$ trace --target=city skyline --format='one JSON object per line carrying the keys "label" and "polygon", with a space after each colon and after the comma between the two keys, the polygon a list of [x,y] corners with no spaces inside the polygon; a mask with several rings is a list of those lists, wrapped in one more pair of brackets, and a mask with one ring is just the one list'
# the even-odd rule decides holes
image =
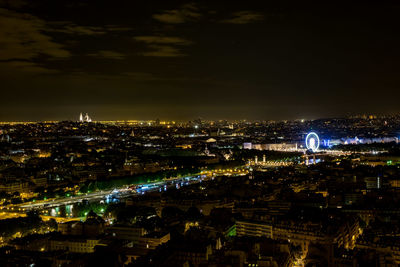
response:
{"label": "city skyline", "polygon": [[0,0],[0,266],[83,266],[148,267],[261,266],[309,267],[400,266],[400,82],[400,49],[399,21],[400,1],[268,1],[104,0]]}
{"label": "city skyline", "polygon": [[190,123],[197,124],[195,123],[226,122],[245,122],[254,123],[258,122],[269,123],[294,122],[308,122],[324,120],[334,120],[357,119],[355,118],[364,119],[370,119],[370,120],[386,118],[398,118],[400,114],[355,114],[346,116],[306,118],[284,119],[256,119],[236,118],[230,119],[220,118],[212,119],[200,117],[196,117],[184,119],[171,119],[149,118],[137,118],[117,119],[119,118],[111,119],[100,119],[102,118],[92,119],[92,114],[82,112],[77,115],[67,117],[63,119],[53,119],[31,120],[6,120],[0,121],[0,124],[19,123],[46,123],[69,122],[92,123],[112,123],[110,122],[121,123],[125,122],[128,123],[161,123],[162,125],[180,123]]}
{"label": "city skyline", "polygon": [[16,1],[0,0],[0,78],[2,82],[2,96],[0,102],[0,121],[74,120],[81,110],[93,115],[94,120],[160,119],[167,120],[188,120],[200,117],[208,119],[246,119],[251,120],[312,119],[326,117],[340,117],[357,114],[394,114],[400,112],[397,102],[399,91],[398,67],[400,38],[395,33],[399,25],[397,18],[398,4],[388,2],[376,3],[347,3],[340,1],[330,5],[308,2],[297,4],[288,2],[268,3],[253,1],[236,3],[221,1],[210,3],[179,1],[121,2],[69,1]]}

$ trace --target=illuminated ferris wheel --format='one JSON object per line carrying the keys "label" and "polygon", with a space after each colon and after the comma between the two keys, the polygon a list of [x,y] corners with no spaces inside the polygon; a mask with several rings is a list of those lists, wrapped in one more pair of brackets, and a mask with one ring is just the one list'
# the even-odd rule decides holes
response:
{"label": "illuminated ferris wheel", "polygon": [[316,152],[318,149],[320,144],[320,140],[318,136],[315,132],[309,132],[306,137],[305,142],[307,149],[313,151],[311,152]]}

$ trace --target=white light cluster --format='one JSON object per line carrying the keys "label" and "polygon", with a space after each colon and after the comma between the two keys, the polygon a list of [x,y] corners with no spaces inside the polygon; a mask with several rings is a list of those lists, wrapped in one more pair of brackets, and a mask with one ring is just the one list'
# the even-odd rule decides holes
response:
{"label": "white light cluster", "polygon": [[307,134],[305,142],[307,149],[312,151],[315,152],[318,150],[320,144],[320,140],[318,136],[315,132],[311,132]]}

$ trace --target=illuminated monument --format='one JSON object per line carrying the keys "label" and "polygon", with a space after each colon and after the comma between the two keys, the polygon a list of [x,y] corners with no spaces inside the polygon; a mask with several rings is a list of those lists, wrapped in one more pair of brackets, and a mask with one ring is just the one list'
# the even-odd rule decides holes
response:
{"label": "illuminated monument", "polygon": [[89,116],[87,112],[85,116],[83,116],[82,112],[80,113],[79,122],[92,122],[92,120]]}
{"label": "illuminated monument", "polygon": [[320,144],[320,140],[318,136],[315,132],[309,132],[306,137],[305,142],[307,149],[312,151],[313,152],[319,151],[318,150]]}

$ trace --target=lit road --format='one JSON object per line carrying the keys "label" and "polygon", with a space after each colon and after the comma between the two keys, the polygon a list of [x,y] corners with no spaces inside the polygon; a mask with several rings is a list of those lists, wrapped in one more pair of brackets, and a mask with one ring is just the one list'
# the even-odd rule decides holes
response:
{"label": "lit road", "polygon": [[83,194],[75,196],[44,201],[33,202],[29,203],[24,203],[17,206],[26,210],[33,209],[35,209],[50,208],[59,206],[72,204],[76,203],[81,202],[84,200],[92,201],[96,200],[100,200],[104,198],[108,195],[112,193],[112,190],[107,190],[103,191],[98,191],[91,193]]}
{"label": "lit road", "polygon": [[247,174],[247,170],[233,170],[222,170],[206,171],[199,175],[188,176],[184,177],[176,177],[157,182],[145,184],[137,185],[135,189],[131,190],[126,185],[125,187],[112,190],[104,190],[68,197],[34,202],[18,204],[19,205],[11,205],[6,208],[10,210],[21,211],[36,209],[40,210],[78,203],[85,200],[90,202],[103,200],[111,195],[121,199],[131,196],[143,194],[147,192],[159,192],[174,187],[179,189],[180,187],[210,179],[218,175],[229,175],[234,176]]}

